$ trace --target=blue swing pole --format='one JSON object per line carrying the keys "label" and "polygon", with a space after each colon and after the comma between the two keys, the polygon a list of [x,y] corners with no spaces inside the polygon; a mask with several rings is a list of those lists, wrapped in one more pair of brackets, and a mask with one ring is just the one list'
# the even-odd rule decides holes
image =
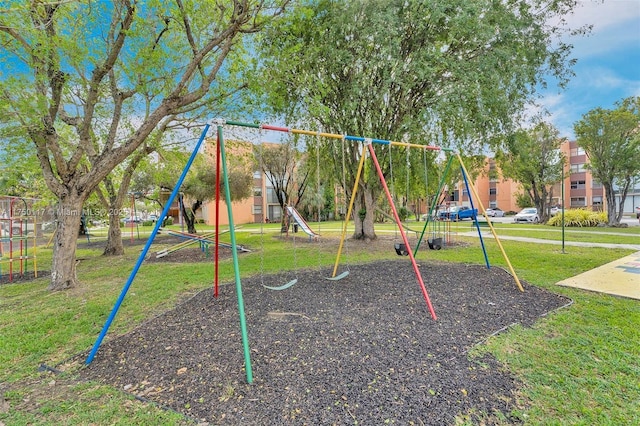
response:
{"label": "blue swing pole", "polygon": [[[488,216],[477,191],[473,184],[470,184],[469,187],[473,193],[481,208],[484,215],[487,220],[487,223],[499,248],[512,275],[519,290],[523,292],[524,290],[516,273],[506,253],[494,228]],[[464,172],[468,175],[467,171],[462,158],[459,153],[456,153],[459,163]]]}
{"label": "blue swing pole", "polygon": [[[479,238],[484,256],[485,262],[488,270],[490,269],[490,265],[482,234],[477,218],[477,213],[473,215],[473,220],[478,233]],[[472,211],[474,209],[473,198],[469,187],[468,178],[461,164],[460,168],[463,179],[465,186],[469,199]]]}
{"label": "blue swing pole", "polygon": [[210,127],[207,123],[200,137],[171,194],[165,205],[162,213],[154,228],[141,253],[110,314],[104,325],[102,330],[97,339],[86,361],[86,365],[90,364],[93,360],[117,313],[140,267],[146,256],[152,243],[169,211],[169,209],[175,198],[203,142]]}

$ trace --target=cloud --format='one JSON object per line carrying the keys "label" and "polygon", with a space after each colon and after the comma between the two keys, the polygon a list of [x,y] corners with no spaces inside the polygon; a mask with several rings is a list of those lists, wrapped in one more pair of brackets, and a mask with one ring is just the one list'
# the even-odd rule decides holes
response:
{"label": "cloud", "polygon": [[[595,32],[600,32],[610,27],[618,26],[622,23],[634,20],[640,20],[640,2],[637,0],[621,0],[593,1],[584,0],[578,2],[578,6],[574,9],[574,13],[565,17],[567,22],[571,28],[577,28],[586,24],[592,24]],[[640,30],[636,26],[636,33]]]}
{"label": "cloud", "polygon": [[603,3],[591,1],[584,1],[580,2],[574,13],[565,17],[570,28],[575,29],[587,25],[593,25],[591,33],[586,36],[576,36],[568,37],[564,40],[574,45],[573,55],[580,58],[585,58],[616,51],[623,52],[630,49],[637,49],[640,44],[640,0],[610,0]]}

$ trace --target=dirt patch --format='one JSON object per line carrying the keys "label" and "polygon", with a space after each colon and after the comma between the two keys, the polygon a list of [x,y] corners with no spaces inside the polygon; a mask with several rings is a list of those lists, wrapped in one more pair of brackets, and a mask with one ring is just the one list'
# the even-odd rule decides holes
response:
{"label": "dirt patch", "polygon": [[37,274],[33,271],[25,271],[21,274],[19,271],[15,271],[9,274],[8,269],[2,271],[3,275],[0,275],[0,285],[9,284],[19,284],[29,282],[35,279],[49,277],[52,273],[49,271],[44,271],[38,270]]}
{"label": "dirt patch", "polygon": [[[512,277],[502,269],[474,265],[421,263],[420,269],[439,320],[432,321],[410,263],[406,258],[350,267],[349,277],[337,282],[325,280],[331,270],[294,272],[243,280],[243,292],[254,381],[249,385],[246,380],[235,289],[233,285],[224,286],[216,300],[208,288],[174,309],[147,322],[129,334],[105,341],[91,365],[79,369],[80,378],[97,380],[171,408],[190,417],[215,424],[236,425],[292,424],[301,425],[336,424],[397,424],[436,425],[455,424],[457,414],[480,413],[483,424],[494,424],[501,415],[505,423],[519,423],[512,415],[519,383],[490,355],[469,359],[468,351],[493,334],[515,323],[529,326],[543,314],[569,303],[567,299],[524,283],[525,293],[518,291]],[[262,285],[277,286],[289,281],[295,274],[299,283],[284,291],[267,290]],[[79,355],[74,368],[86,360],[86,354]]]}

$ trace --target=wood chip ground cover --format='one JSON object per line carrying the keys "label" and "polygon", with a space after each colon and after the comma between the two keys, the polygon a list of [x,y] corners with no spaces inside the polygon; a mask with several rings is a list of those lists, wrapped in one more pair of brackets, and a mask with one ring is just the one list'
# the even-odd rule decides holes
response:
{"label": "wood chip ground cover", "polygon": [[[125,336],[108,336],[91,365],[79,371],[80,377],[105,383],[170,408],[202,422],[228,425],[411,424],[437,425],[454,424],[458,414],[479,413],[483,422],[519,423],[512,415],[519,383],[490,355],[469,359],[468,351],[492,334],[515,323],[530,326],[541,316],[570,302],[566,298],[524,283],[525,293],[519,292],[511,275],[499,268],[488,269],[478,265],[422,263],[420,269],[439,320],[432,320],[409,261],[404,259],[352,266],[350,276],[336,283],[324,279],[331,271],[300,271],[247,279],[242,281],[254,382],[248,385],[246,380],[235,289],[233,284],[223,286],[217,300],[208,288],[172,310],[149,321]],[[297,277],[298,283],[285,291],[271,291],[262,285],[279,286]]]}

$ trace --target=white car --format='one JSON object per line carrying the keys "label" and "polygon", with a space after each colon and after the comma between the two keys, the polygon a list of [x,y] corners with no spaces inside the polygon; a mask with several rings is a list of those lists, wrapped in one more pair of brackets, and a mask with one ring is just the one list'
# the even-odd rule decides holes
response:
{"label": "white car", "polygon": [[504,217],[504,211],[499,208],[495,207],[496,208],[490,208],[486,210],[486,215],[490,217]]}
{"label": "white car", "polygon": [[555,207],[551,207],[550,211],[550,215],[553,216],[560,213],[561,215],[563,210],[563,208],[562,207],[554,206]]}
{"label": "white car", "polygon": [[519,223],[519,222],[530,223],[539,223],[539,217],[536,208],[525,208],[514,216],[514,222]]}

